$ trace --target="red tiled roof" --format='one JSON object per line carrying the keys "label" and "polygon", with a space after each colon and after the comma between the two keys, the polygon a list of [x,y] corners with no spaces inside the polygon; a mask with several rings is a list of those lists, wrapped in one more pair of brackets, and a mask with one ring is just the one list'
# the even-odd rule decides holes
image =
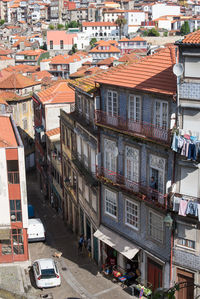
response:
{"label": "red tiled roof", "polygon": [[5,116],[1,115],[0,118],[0,129],[1,127],[0,134],[0,147],[14,147],[18,146],[15,135],[13,129],[11,121],[9,116]]}
{"label": "red tiled roof", "polygon": [[145,39],[141,38],[143,37],[137,36],[129,40],[132,41],[141,41],[145,42]]}
{"label": "red tiled roof", "polygon": [[130,63],[137,62],[141,59],[134,53],[129,53],[131,54],[125,54],[118,59],[118,62]]}
{"label": "red tiled roof", "polygon": [[48,77],[48,78],[52,78],[54,76],[48,72],[49,71],[44,70],[42,71],[35,72],[31,74],[32,79],[37,80],[41,80]]}
{"label": "red tiled roof", "polygon": [[9,72],[12,72],[27,73],[27,72],[30,73],[36,72],[38,68],[38,66],[34,66],[28,65],[18,64],[20,65],[10,66],[9,66],[5,69],[3,69]]}
{"label": "red tiled roof", "polygon": [[116,58],[112,57],[108,57],[110,58],[107,58],[98,62],[97,65],[111,65]]}
{"label": "red tiled roof", "polygon": [[60,128],[59,127],[54,129],[53,129],[46,132],[46,135],[49,137],[59,134],[60,134]]}
{"label": "red tiled roof", "polygon": [[80,61],[81,60],[79,56],[75,54],[73,55],[58,55],[52,58],[50,64],[67,64],[72,63],[78,61]]}
{"label": "red tiled roof", "polygon": [[68,84],[67,80],[64,80],[56,82],[53,86],[52,86],[38,93],[37,95],[41,103],[42,102],[44,104],[48,104],[53,103],[51,104],[58,103],[74,103],[75,101],[75,93],[73,89],[68,86]]}
{"label": "red tiled roof", "polygon": [[200,44],[200,30],[198,30],[196,31],[191,33],[187,35],[186,36],[183,40],[182,43],[193,44]]}
{"label": "red tiled roof", "polygon": [[20,89],[39,84],[40,83],[36,82],[29,78],[18,73],[9,73],[8,71],[8,75],[4,76],[0,78],[0,89]]}
{"label": "red tiled roof", "polygon": [[100,49],[98,48],[102,46],[98,46],[90,50],[89,53],[120,53],[120,51],[117,47],[110,45],[109,44],[109,49]]}
{"label": "red tiled roof", "polygon": [[20,95],[19,97],[15,92],[5,91],[0,91],[0,100],[8,102],[10,101],[17,100],[21,99]]}
{"label": "red tiled roof", "polygon": [[109,71],[98,80],[95,80],[99,83],[114,85],[146,91],[154,92],[164,94],[171,94],[171,95],[176,93],[176,78],[173,72],[173,66],[176,62],[175,55],[175,47],[168,47],[157,53],[151,56],[148,56],[140,60],[140,62],[131,64],[120,69],[120,71],[113,68],[111,71]]}
{"label": "red tiled roof", "polygon": [[98,27],[111,26],[116,26],[114,27],[118,26],[114,23],[110,22],[82,22],[82,26],[85,27]]}

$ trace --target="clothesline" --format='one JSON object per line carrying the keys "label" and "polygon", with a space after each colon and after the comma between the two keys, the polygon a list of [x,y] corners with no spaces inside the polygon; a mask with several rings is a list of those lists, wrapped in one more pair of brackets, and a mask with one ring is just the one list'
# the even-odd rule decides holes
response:
{"label": "clothesline", "polygon": [[173,201],[173,211],[178,212],[178,215],[184,216],[189,215],[198,217],[199,222],[200,220],[200,204],[199,199],[196,199],[196,201],[185,199],[184,197],[180,197],[174,196]]}
{"label": "clothesline", "polygon": [[183,156],[187,157],[188,160],[192,160],[195,161],[200,159],[200,141],[197,136],[193,136],[188,134],[180,135],[181,134],[179,131],[178,135],[176,131],[173,136],[172,144],[171,146],[172,150],[182,155]]}

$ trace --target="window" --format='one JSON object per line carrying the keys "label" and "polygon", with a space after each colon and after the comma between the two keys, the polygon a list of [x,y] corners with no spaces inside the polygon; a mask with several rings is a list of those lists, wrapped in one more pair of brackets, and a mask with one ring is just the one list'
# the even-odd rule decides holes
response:
{"label": "window", "polygon": [[[23,113],[27,113],[27,104],[25,103],[23,103],[22,106]],[[26,94],[26,89],[25,92]]]}
{"label": "window", "polygon": [[81,139],[79,135],[76,135],[77,139],[77,153],[80,160],[81,158]]}
{"label": "window", "polygon": [[53,49],[53,42],[54,41],[50,40],[50,49]]}
{"label": "window", "polygon": [[60,49],[63,49],[64,47],[64,45],[63,40],[60,40]]}
{"label": "window", "polygon": [[195,249],[195,241],[190,240],[182,238],[179,238],[178,240],[178,244],[189,248]]}
{"label": "window", "polygon": [[12,222],[21,222],[22,220],[22,215],[21,204],[21,200],[10,200],[10,217]]}
{"label": "window", "polygon": [[13,248],[14,254],[18,255],[20,254],[24,254],[24,250],[23,237],[23,230],[21,229],[12,229],[12,234]]}
{"label": "window", "polygon": [[129,146],[126,146],[125,149],[125,177],[129,180],[136,182],[140,181],[139,180],[139,150]]}
{"label": "window", "polygon": [[105,189],[105,213],[111,216],[116,218],[117,214],[117,197],[116,193],[113,192],[107,189]]}
{"label": "window", "polygon": [[85,195],[84,193],[86,201],[90,202],[89,201],[89,189],[87,185],[85,185],[85,193],[84,191]]}
{"label": "window", "polygon": [[89,119],[89,100],[85,99],[84,102],[84,110],[86,118],[87,119]]}
{"label": "window", "polygon": [[165,159],[158,156],[152,155],[150,155],[150,169],[149,184],[151,180],[151,177],[154,177],[155,182],[156,180],[157,189],[160,193],[164,194],[164,190],[165,190],[164,186],[165,176],[165,167],[166,161]]}
{"label": "window", "polygon": [[26,130],[27,130],[28,126],[28,123],[26,118],[25,118],[22,120],[23,124],[23,129]]}
{"label": "window", "polygon": [[117,116],[118,114],[118,101],[117,92],[112,91],[108,91],[107,96],[107,113],[112,116]]}
{"label": "window", "polygon": [[128,116],[129,120],[133,121],[138,122],[141,120],[141,98],[139,96],[131,95],[130,94],[129,99],[128,112]]}
{"label": "window", "polygon": [[168,103],[166,102],[160,101],[156,101],[155,104],[155,125],[158,129],[158,127],[162,128],[166,130],[168,127]]}
{"label": "window", "polygon": [[81,96],[78,95],[77,98],[77,108],[78,112],[82,112],[82,100]]}
{"label": "window", "polygon": [[155,213],[150,211],[149,214],[149,236],[153,238],[155,240],[161,243],[163,243],[163,218]]}
{"label": "window", "polygon": [[104,139],[104,166],[105,170],[108,175],[113,175],[116,173],[117,167],[117,160],[118,150],[116,146],[116,142],[112,141],[108,139]]}
{"label": "window", "polygon": [[86,142],[83,142],[83,157],[84,161],[83,159],[85,167],[88,168],[88,146]]}
{"label": "window", "polygon": [[92,191],[92,207],[96,213],[97,210],[97,198],[96,193],[95,195]]}
{"label": "window", "polygon": [[199,73],[200,61],[200,57],[185,57],[185,77],[198,78],[199,78]]}
{"label": "window", "polygon": [[133,228],[138,230],[138,228],[139,222],[138,224],[139,218],[138,220],[139,214],[138,215],[139,211],[138,205],[129,200],[126,199],[125,204],[125,223]]}

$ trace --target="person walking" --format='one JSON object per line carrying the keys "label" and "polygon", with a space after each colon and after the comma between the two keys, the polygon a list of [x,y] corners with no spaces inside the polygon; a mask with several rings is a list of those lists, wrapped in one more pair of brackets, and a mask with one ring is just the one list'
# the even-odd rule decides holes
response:
{"label": "person walking", "polygon": [[84,238],[83,233],[80,237],[79,241],[78,242],[78,254],[81,253],[82,253],[83,246],[84,240]]}

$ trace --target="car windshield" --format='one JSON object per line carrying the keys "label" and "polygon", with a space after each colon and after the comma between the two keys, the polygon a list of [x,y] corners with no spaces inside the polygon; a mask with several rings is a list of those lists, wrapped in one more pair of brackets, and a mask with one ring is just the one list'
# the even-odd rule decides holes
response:
{"label": "car windshield", "polygon": [[56,273],[55,273],[54,269],[42,269],[41,272],[41,278],[44,279],[55,278],[56,277]]}

